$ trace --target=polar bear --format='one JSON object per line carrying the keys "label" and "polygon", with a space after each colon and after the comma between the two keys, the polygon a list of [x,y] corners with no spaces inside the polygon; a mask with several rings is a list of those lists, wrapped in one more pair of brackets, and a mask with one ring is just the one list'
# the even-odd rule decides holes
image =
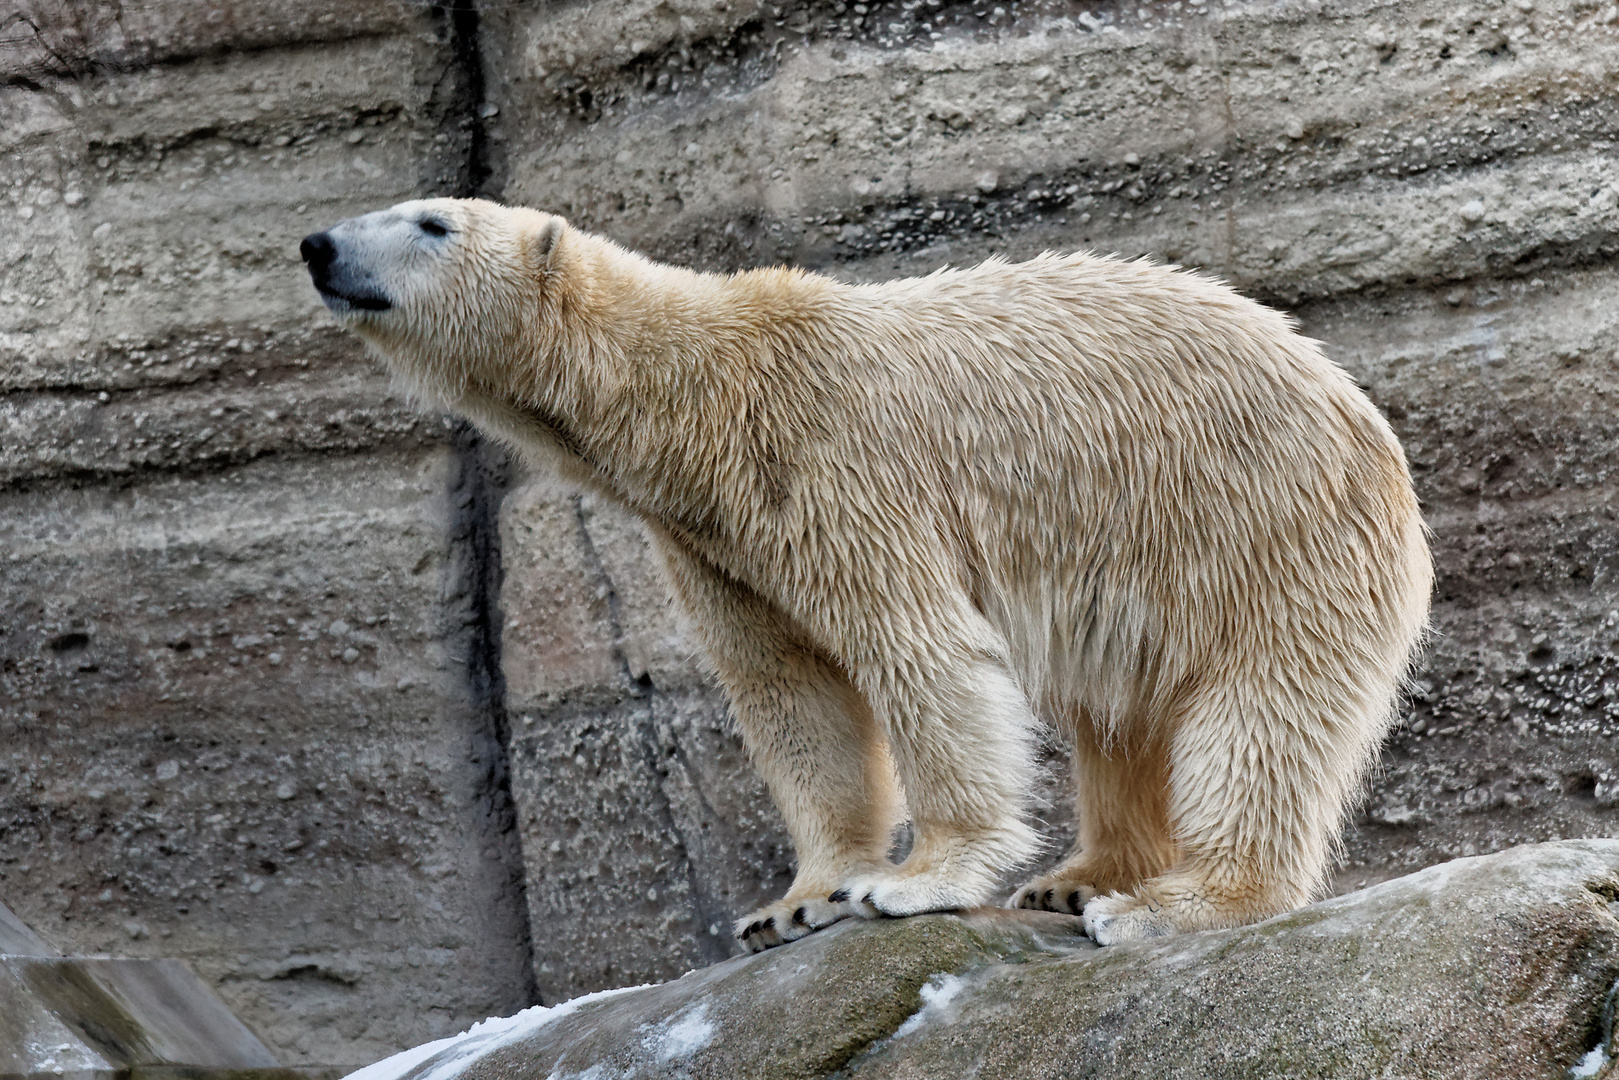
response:
{"label": "polar bear", "polygon": [[[562,476],[638,514],[726,691],[746,745],[796,845],[798,872],[785,897],[737,920],[736,935],[755,950],[797,938],[845,916],[902,916],[978,905],[1040,846],[1026,816],[1036,740],[1050,732],[1071,741],[1080,838],[1062,865],[1015,892],[1013,905],[1075,913],[1099,944],[1251,922],[1304,904],[1321,885],[1344,812],[1392,717],[1398,690],[1425,627],[1433,571],[1403,452],[1386,422],[1350,378],[1278,314],[1205,277],[1148,262],[1073,253],[860,286],[780,267],[718,276],[655,263],[538,210],[429,198],[348,220],[302,241],[301,252],[325,305],[419,394],[454,410]],[[888,859],[892,830],[908,815],[915,841],[903,863]]]}

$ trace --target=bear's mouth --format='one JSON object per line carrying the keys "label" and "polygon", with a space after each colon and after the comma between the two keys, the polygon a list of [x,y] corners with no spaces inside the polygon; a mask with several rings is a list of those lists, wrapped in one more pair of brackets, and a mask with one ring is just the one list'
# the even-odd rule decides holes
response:
{"label": "bear's mouth", "polygon": [[374,294],[351,294],[342,292],[325,285],[317,284],[316,288],[327,307],[335,313],[342,313],[349,310],[379,312],[391,309],[392,303],[387,297]]}

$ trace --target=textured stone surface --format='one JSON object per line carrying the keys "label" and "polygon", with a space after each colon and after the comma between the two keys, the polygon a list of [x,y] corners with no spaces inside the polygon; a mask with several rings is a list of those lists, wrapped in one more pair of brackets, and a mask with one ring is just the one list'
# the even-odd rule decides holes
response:
{"label": "textured stone surface", "polygon": [[469,189],[475,78],[464,35],[444,8],[412,3],[135,2],[110,5],[24,0],[0,14],[0,576],[0,896],[54,943],[71,950],[183,957],[291,1066],[350,1066],[534,998],[520,861],[506,786],[498,680],[491,677],[489,524],[501,470],[490,456],[388,390],[386,378],[331,326],[297,262],[297,239],[322,222],[424,192]]}
{"label": "textured stone surface", "polygon": [[1432,645],[1412,691],[1408,723],[1391,741],[1364,812],[1349,836],[1350,859],[1338,878],[1344,887],[1444,859],[1536,840],[1614,834],[1619,803],[1619,702],[1619,603],[1614,519],[1615,367],[1619,328],[1610,302],[1613,272],[1603,267],[1530,278],[1470,283],[1464,288],[1311,305],[1301,311],[1307,333],[1342,344],[1335,352],[1385,407],[1406,444],[1427,510],[1438,573]]}
{"label": "textured stone surface", "polygon": [[528,1077],[1024,1077],[1336,1078],[1505,1076],[1561,1080],[1578,1063],[1592,1076],[1612,1060],[1611,1010],[1603,1008],[1619,975],[1619,841],[1578,841],[1536,846],[1448,863],[1255,925],[1098,949],[1082,938],[1073,917],[997,910],[843,924],[771,952],[731,960],[671,982],[520,1019],[503,1034],[474,1034],[372,1068],[363,1080],[400,1080],[414,1076],[517,1080]]}
{"label": "textured stone surface", "polygon": [[[308,284],[295,273],[296,242],[312,225],[436,186],[448,190],[463,173],[467,139],[450,111],[457,70],[446,31],[424,11],[379,4],[392,18],[348,33],[320,31],[318,18],[287,26],[288,38],[249,41],[148,66],[87,57],[79,75],[37,74],[0,86],[0,210],[14,225],[0,232],[0,339],[5,390],[133,391],[140,388],[234,381],[289,382],[312,361],[331,362],[303,338],[329,326]],[[205,22],[189,4],[148,4],[159,39]],[[106,8],[54,3],[64,19]]]}
{"label": "textured stone surface", "polygon": [[0,956],[0,1076],[73,1075],[111,1079],[133,1070],[184,1069],[188,1075],[226,1080],[290,1080],[300,1074],[281,1068],[273,1055],[184,965],[174,960]]}
{"label": "textured stone surface", "polygon": [[289,1080],[298,1073],[282,1069],[273,1054],[181,963],[172,959],[146,960],[99,957],[63,957],[5,906],[0,904],[0,1076],[14,1077],[70,1074],[112,1080],[133,1070],[183,1069],[190,1075],[229,1080]]}
{"label": "textured stone surface", "polygon": [[61,953],[38,935],[8,908],[0,903],[0,955],[15,956],[37,956],[42,957],[57,956]]}
{"label": "textured stone surface", "polygon": [[439,450],[404,455],[260,462],[219,475],[175,476],[126,487],[16,493],[0,500],[0,546],[7,554],[0,637],[6,705],[0,727],[0,890],[25,921],[73,951],[183,956],[292,1064],[357,1064],[404,1043],[525,1002],[527,955],[515,847],[490,778],[496,751],[466,684],[464,640],[457,618],[452,456]]}
{"label": "textured stone surface", "polygon": [[542,480],[521,485],[503,503],[504,612],[503,651],[512,736],[513,790],[519,804],[537,975],[542,1001],[558,1001],[594,989],[666,979],[731,954],[730,920],[787,887],[792,852],[780,821],[730,729],[723,698],[698,667],[638,525],[623,510],[559,491]]}
{"label": "textured stone surface", "polygon": [[594,9],[513,5],[497,83],[508,195],[558,209],[637,244],[726,263],[790,259],[873,275],[1004,252],[1029,255],[1049,245],[1147,252],[1216,269],[1251,291],[1290,298],[1330,295],[1378,284],[1442,281],[1613,250],[1614,202],[1602,158],[1616,119],[1606,80],[1619,46],[1598,4],[1457,4],[1356,2],[1080,5],[1002,4],[1000,14],[954,4],[886,3],[833,17],[823,8],[728,5],[723,14],[621,5],[627,27],[661,17],[662,30],[610,35]]}

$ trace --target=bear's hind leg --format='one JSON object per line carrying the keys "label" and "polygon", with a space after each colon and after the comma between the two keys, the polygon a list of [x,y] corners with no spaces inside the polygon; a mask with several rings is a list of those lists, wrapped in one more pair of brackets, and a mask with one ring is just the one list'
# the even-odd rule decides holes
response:
{"label": "bear's hind leg", "polygon": [[827,897],[850,877],[885,862],[892,832],[902,815],[894,772],[869,706],[838,667],[804,641],[771,605],[686,551],[678,542],[652,531],[669,578],[725,688],[752,763],[764,780],[793,840],[799,868],[784,897],[742,917],[734,925],[734,935],[754,952],[789,941],[855,913],[855,905],[830,901]]}
{"label": "bear's hind leg", "polygon": [[[1096,897],[1084,909],[1085,929],[1100,945],[1197,930],[1245,925],[1301,906],[1319,889],[1335,842],[1343,811],[1385,726],[1393,684],[1370,691],[1335,687],[1332,695],[1320,686],[1302,690],[1279,678],[1262,684],[1215,687],[1197,696],[1172,734],[1169,761],[1169,813],[1182,857],[1171,869],[1129,891]],[[1337,707],[1329,710],[1322,703],[1335,697]]]}
{"label": "bear's hind leg", "polygon": [[1167,804],[1167,764],[1163,745],[1146,739],[1102,749],[1089,716],[1081,715],[1074,725],[1073,774],[1078,835],[1072,852],[1058,867],[1026,884],[1013,895],[1009,907],[1056,911],[1080,916],[1086,903],[1100,894],[1132,891],[1141,881],[1161,875],[1175,860],[1175,848],[1170,831]]}

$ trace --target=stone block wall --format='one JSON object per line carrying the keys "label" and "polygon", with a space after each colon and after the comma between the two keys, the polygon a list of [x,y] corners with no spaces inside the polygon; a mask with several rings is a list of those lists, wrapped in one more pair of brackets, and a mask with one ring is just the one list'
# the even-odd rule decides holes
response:
{"label": "stone block wall", "polygon": [[289,1065],[351,1066],[525,1004],[534,996],[519,856],[505,774],[496,672],[488,669],[489,542],[503,468],[437,418],[417,415],[331,323],[298,267],[297,240],[314,225],[430,190],[468,189],[475,77],[454,19],[413,3],[139,2],[113,5],[26,0],[0,14],[0,787],[0,897],[41,933],[71,952],[184,957]]}
{"label": "stone block wall", "polygon": [[[26,0],[0,31],[0,724],[0,898],[62,946],[187,957],[288,1064],[349,1065],[523,1003],[668,977],[730,953],[726,923],[787,883],[791,851],[626,515],[527,476],[442,418],[417,415],[323,315],[296,260],[296,239],[314,227],[418,193],[475,193],[539,205],[650,254],[715,271],[787,261],[862,281],[1058,247],[1145,254],[1204,268],[1293,313],[1384,407],[1408,447],[1440,571],[1433,642],[1364,808],[1348,832],[1340,890],[1451,857],[1560,836],[1610,835],[1619,821],[1619,600],[1613,523],[1619,194],[1609,163],[1619,134],[1619,14],[1596,0],[1228,0],[762,3],[757,0],[337,4],[147,0],[115,7]],[[1069,828],[1053,758],[1045,824],[1059,842]]]}

